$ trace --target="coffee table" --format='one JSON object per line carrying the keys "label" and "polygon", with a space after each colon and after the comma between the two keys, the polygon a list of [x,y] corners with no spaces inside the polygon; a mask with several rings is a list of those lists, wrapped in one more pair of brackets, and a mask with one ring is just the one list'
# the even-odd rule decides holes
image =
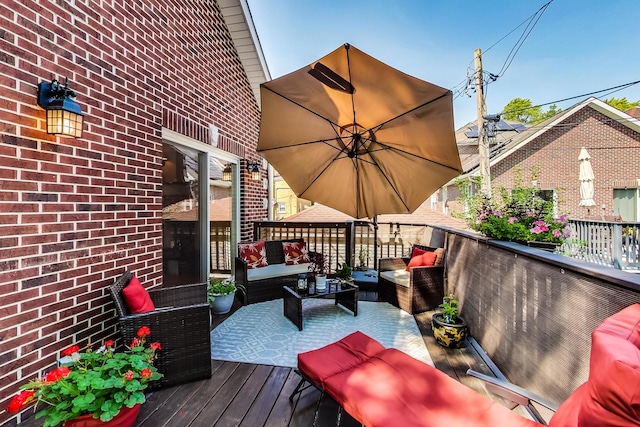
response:
{"label": "coffee table", "polygon": [[325,292],[317,292],[313,294],[307,294],[301,295],[293,287],[287,286],[283,286],[283,293],[284,315],[298,327],[299,331],[303,331],[303,301],[307,299],[333,297],[335,305],[339,304],[354,313],[354,317],[357,316],[358,295],[358,286],[349,283],[341,282],[336,283],[328,279]]}

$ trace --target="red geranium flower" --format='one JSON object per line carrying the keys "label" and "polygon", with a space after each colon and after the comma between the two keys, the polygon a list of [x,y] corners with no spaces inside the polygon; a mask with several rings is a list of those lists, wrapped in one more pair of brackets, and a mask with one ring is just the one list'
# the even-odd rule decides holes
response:
{"label": "red geranium flower", "polygon": [[143,326],[138,330],[137,335],[140,338],[144,338],[150,334],[150,330],[147,326]]}
{"label": "red geranium flower", "polygon": [[144,378],[150,378],[153,374],[151,370],[147,368],[144,368],[140,373],[141,377]]}
{"label": "red geranium flower", "polygon": [[128,371],[127,371],[125,375],[125,379],[129,381],[133,379],[134,375],[134,373],[130,370]]}
{"label": "red geranium flower", "polygon": [[62,378],[66,377],[71,372],[69,368],[65,366],[61,366],[48,373],[45,378],[45,382],[55,382]]}
{"label": "red geranium flower", "polygon": [[80,349],[77,345],[73,345],[63,350],[62,354],[65,356],[70,356],[74,353],[78,352]]}
{"label": "red geranium flower", "polygon": [[138,346],[140,341],[139,342],[138,338],[133,338],[132,342],[131,343],[130,347],[134,347]]}
{"label": "red geranium flower", "polygon": [[153,342],[155,343],[152,343],[148,346],[153,350],[161,350],[161,343],[159,342]]}
{"label": "red geranium flower", "polygon": [[113,340],[106,340],[104,344],[105,344],[106,347],[112,347],[113,345]]}
{"label": "red geranium flower", "polygon": [[10,413],[16,413],[18,412],[34,399],[34,390],[24,390],[18,394],[13,397],[10,403],[6,409]]}

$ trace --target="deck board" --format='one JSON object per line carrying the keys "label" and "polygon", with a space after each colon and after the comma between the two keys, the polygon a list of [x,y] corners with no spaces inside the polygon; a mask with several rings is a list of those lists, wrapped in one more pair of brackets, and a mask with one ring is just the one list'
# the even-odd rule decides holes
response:
{"label": "deck board", "polygon": [[[142,407],[135,426],[143,427],[173,426],[205,427],[257,426],[280,427],[308,427],[314,425],[318,427],[335,426],[340,414],[342,427],[355,427],[360,425],[349,414],[339,408],[333,400],[312,387],[299,394],[290,403],[289,398],[300,379],[291,368],[212,360],[212,378],[152,391],[147,395],[147,401]],[[430,325],[432,311],[414,316],[435,366],[448,375],[481,393],[499,401],[497,397],[487,392],[481,382],[465,374],[469,368],[488,374],[492,373],[472,345],[456,350],[446,349],[436,344]],[[215,316],[212,320],[212,329],[220,324],[229,315]],[[25,427],[42,426],[42,421],[35,422],[33,418],[20,425]],[[371,299],[366,293],[362,298]]]}

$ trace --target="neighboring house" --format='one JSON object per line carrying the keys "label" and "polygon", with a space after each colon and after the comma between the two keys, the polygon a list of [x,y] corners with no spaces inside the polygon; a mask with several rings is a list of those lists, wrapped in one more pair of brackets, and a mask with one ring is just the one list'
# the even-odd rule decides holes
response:
{"label": "neighboring house", "polygon": [[[492,188],[502,185],[509,190],[513,185],[515,171],[520,170],[524,179],[531,180],[531,168],[539,168],[539,175],[536,182],[524,182],[536,186],[555,201],[558,214],[567,213],[573,218],[594,219],[621,217],[623,221],[640,221],[640,121],[626,113],[622,112],[595,98],[589,98],[543,122],[522,131],[507,133],[498,132],[496,136],[498,142],[492,146],[490,158]],[[588,208],[580,207],[579,154],[582,147],[586,148],[591,157],[591,163],[594,174],[594,198],[597,207]],[[463,134],[468,125],[457,133],[464,173],[456,179],[478,176],[479,159],[477,142]],[[449,213],[463,211],[458,200],[459,192],[453,184],[454,180],[438,192],[438,206]]]}
{"label": "neighboring house", "polygon": [[[178,251],[181,257],[191,253],[196,261],[183,277],[179,267],[163,268],[163,261],[170,256],[172,237],[167,228],[173,220],[162,221],[165,207],[198,199],[198,219],[209,218],[219,199],[231,196],[223,210],[231,214],[230,243],[252,238],[252,222],[268,218],[268,170],[261,164],[262,180],[252,181],[246,163],[261,160],[256,151],[260,118],[259,84],[270,78],[245,0],[124,2],[56,1],[3,2],[0,59],[2,66],[0,120],[0,373],[0,407],[4,408],[17,387],[53,368],[63,349],[72,344],[98,343],[118,336],[115,309],[107,288],[127,269],[134,271],[145,286],[159,286],[179,280],[208,279],[210,258],[209,221],[200,221],[192,231],[189,250]],[[38,84],[56,79],[64,84],[66,76],[84,114],[83,136],[73,139],[46,134],[45,111],[37,103]],[[221,181],[223,165],[232,167],[231,183],[209,186],[211,181]],[[0,425],[14,425],[21,417],[0,411]],[[211,192],[216,203],[207,202]]]}
{"label": "neighboring house", "polygon": [[273,180],[273,198],[274,202],[273,215],[273,220],[283,220],[311,206],[313,202],[300,198],[298,198],[295,193],[285,181],[278,175],[276,175]]}

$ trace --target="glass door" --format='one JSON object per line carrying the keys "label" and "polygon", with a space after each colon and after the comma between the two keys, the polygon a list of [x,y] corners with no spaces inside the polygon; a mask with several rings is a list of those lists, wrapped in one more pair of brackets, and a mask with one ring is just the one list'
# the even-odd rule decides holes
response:
{"label": "glass door", "polygon": [[179,145],[165,142],[163,148],[163,280],[166,286],[207,281],[212,273],[231,274],[231,252],[233,231],[232,222],[234,199],[233,180],[234,174],[225,174],[225,170],[232,165],[210,153]]}

